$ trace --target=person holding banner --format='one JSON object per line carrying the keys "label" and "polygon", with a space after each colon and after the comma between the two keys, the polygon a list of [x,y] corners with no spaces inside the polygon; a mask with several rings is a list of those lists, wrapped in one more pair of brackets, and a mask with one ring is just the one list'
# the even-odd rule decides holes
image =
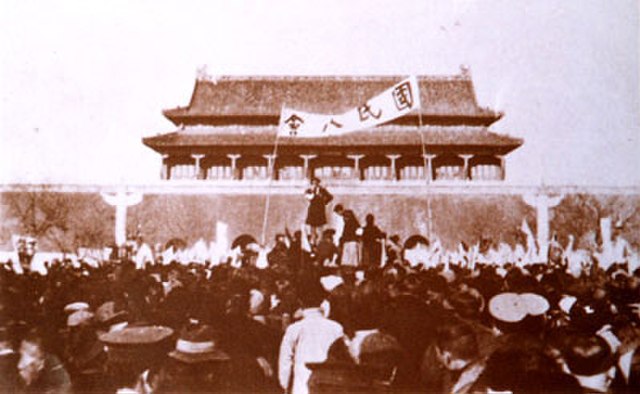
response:
{"label": "person holding banner", "polygon": [[311,187],[305,191],[305,197],[309,202],[307,217],[305,223],[307,224],[311,240],[311,245],[316,245],[318,240],[319,233],[327,222],[325,210],[326,205],[330,203],[333,199],[332,194],[328,192],[325,188],[320,185],[320,180],[313,176],[310,181],[311,183]]}

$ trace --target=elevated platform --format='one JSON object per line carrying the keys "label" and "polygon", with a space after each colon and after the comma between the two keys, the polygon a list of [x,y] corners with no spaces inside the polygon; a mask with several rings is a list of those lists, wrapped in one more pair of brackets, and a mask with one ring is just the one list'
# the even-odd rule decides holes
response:
{"label": "elevated platform", "polygon": [[[516,195],[539,194],[559,195],[578,194],[611,195],[640,195],[640,186],[556,185],[538,186],[506,183],[501,181],[437,181],[429,183],[422,181],[362,181],[336,180],[322,183],[335,195],[395,195],[416,196],[424,194],[435,195]],[[92,193],[126,191],[147,194],[226,195],[265,195],[269,193],[273,195],[299,195],[309,184],[305,181],[231,180],[210,181],[200,180],[177,180],[165,181],[160,180],[152,182],[133,184],[64,184],[60,183],[42,184],[24,184],[18,183],[0,185],[0,192],[15,192],[34,191]]]}

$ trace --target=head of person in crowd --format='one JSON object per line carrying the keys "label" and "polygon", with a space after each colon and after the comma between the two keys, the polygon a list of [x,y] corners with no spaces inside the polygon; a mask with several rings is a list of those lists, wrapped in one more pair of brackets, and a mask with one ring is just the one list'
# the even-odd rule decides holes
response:
{"label": "head of person in crowd", "polygon": [[471,363],[478,359],[479,355],[478,344],[475,332],[468,324],[460,322],[449,322],[440,326],[436,331],[436,353],[439,361],[443,367],[451,371],[460,370],[464,368]]}
{"label": "head of person in crowd", "polygon": [[464,319],[473,320],[480,320],[485,304],[483,296],[478,291],[463,284],[445,299],[445,306],[450,308],[454,311],[461,317]]}
{"label": "head of person in crowd", "polygon": [[580,392],[580,386],[576,380],[563,372],[558,363],[546,353],[542,342],[536,341],[530,337],[518,338],[511,337],[509,341],[502,343],[490,356],[480,379],[480,385],[494,391],[502,391],[516,393],[545,393],[552,392],[575,393]]}
{"label": "head of person in crowd", "polygon": [[342,216],[345,210],[343,204],[336,204],[333,210],[337,215]]}
{"label": "head of person in crowd", "polygon": [[200,392],[204,389],[211,391],[229,389],[225,381],[228,377],[228,364],[231,359],[229,355],[223,350],[222,337],[221,333],[208,325],[197,323],[187,326],[182,330],[177,339],[175,348],[169,354],[170,362],[167,368],[164,387],[169,392]]}
{"label": "head of person in crowd", "polygon": [[325,299],[327,299],[327,294],[322,287],[319,281],[309,278],[301,284],[301,288],[303,288],[306,290],[299,292],[299,298],[301,305],[303,309],[315,308],[319,308]]}
{"label": "head of person in crowd", "polygon": [[20,357],[18,365],[19,374],[26,386],[29,386],[36,381],[45,367],[46,353],[44,347],[44,341],[42,336],[36,331],[31,331],[21,342],[19,352],[20,350]]}
{"label": "head of person in crowd", "polygon": [[569,318],[573,327],[587,333],[595,333],[606,324],[611,321],[613,317],[611,312],[610,305],[606,302],[599,302],[593,298],[579,297],[571,307],[569,313]]}
{"label": "head of person in crowd", "polygon": [[53,355],[48,352],[45,347],[45,340],[43,334],[35,328],[26,333],[21,342],[19,350],[20,356],[17,367],[19,375],[25,387],[31,390],[46,392],[63,392],[70,389],[71,382],[68,374],[61,362]]}
{"label": "head of person in crowd", "polygon": [[365,225],[369,227],[371,227],[375,226],[375,216],[372,214],[370,213],[366,215],[365,220]]}
{"label": "head of person in crowd", "polygon": [[240,317],[245,316],[249,312],[250,300],[248,292],[244,291],[237,291],[232,294],[228,299],[226,305],[226,309],[225,313],[229,316]]}
{"label": "head of person in crowd", "polygon": [[101,334],[98,339],[106,348],[107,358],[105,369],[109,380],[114,389],[134,389],[144,383],[149,376],[149,371],[156,371],[160,369],[165,361],[167,353],[171,347],[171,339],[174,331],[168,327],[153,325],[155,326],[145,326],[127,327],[121,330]]}
{"label": "head of person in crowd", "polygon": [[356,330],[370,330],[380,328],[383,317],[383,301],[379,290],[375,283],[366,281],[352,291],[351,315],[351,319],[354,325],[353,328]]}
{"label": "head of person in crowd", "polygon": [[273,249],[276,250],[287,250],[286,235],[281,233],[279,233],[275,236]]}
{"label": "head of person in crowd", "polygon": [[268,301],[263,292],[257,289],[251,289],[249,293],[249,305],[248,312],[250,316],[256,320],[266,324],[265,316],[268,311]]}
{"label": "head of person in crowd", "polygon": [[563,352],[563,358],[569,371],[578,381],[583,388],[595,392],[607,392],[608,388],[615,377],[616,369],[614,355],[608,343],[601,337],[596,335],[582,334],[574,333],[567,341],[566,346]]}

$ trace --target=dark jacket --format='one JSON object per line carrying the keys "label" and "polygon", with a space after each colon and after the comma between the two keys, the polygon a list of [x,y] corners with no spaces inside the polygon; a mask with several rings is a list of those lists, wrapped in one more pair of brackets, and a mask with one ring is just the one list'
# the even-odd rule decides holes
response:
{"label": "dark jacket", "polygon": [[375,225],[371,225],[367,224],[363,229],[362,241],[363,243],[363,264],[366,266],[376,266],[380,264],[382,249],[382,245],[379,241],[384,238],[382,231]]}
{"label": "dark jacket", "polygon": [[14,392],[18,382],[18,372],[17,368],[18,360],[18,355],[15,353],[11,353],[0,356],[0,391],[5,392]]}
{"label": "dark jacket", "polygon": [[358,241],[357,231],[360,225],[352,210],[343,210],[343,216],[344,224],[342,236],[340,240],[341,244],[348,242]]}
{"label": "dark jacket", "polygon": [[310,201],[306,221],[307,224],[313,226],[324,226],[327,222],[325,208],[328,203],[332,201],[333,197],[325,188],[318,186],[317,190],[309,189],[304,193],[313,195]]}

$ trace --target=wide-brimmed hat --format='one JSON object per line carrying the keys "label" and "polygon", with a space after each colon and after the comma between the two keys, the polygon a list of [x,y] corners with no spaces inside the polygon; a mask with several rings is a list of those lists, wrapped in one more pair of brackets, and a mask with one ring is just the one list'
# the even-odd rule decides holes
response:
{"label": "wide-brimmed hat", "polygon": [[128,327],[118,331],[105,333],[99,336],[100,340],[108,345],[115,346],[140,345],[146,345],[158,343],[170,337],[173,333],[173,329],[163,326],[139,326],[137,327]]}
{"label": "wide-brimmed hat", "polygon": [[171,345],[169,341],[174,332],[171,328],[163,326],[141,326],[137,327],[127,327],[121,330],[113,331],[99,335],[99,340],[107,345],[108,361],[118,364],[134,365],[137,364],[147,367],[161,360]]}
{"label": "wide-brimmed hat", "polygon": [[189,327],[182,332],[177,341],[175,349],[169,353],[169,356],[181,362],[190,364],[199,363],[210,361],[223,361],[231,359],[226,353],[220,349],[220,334],[206,324],[193,327]]}

